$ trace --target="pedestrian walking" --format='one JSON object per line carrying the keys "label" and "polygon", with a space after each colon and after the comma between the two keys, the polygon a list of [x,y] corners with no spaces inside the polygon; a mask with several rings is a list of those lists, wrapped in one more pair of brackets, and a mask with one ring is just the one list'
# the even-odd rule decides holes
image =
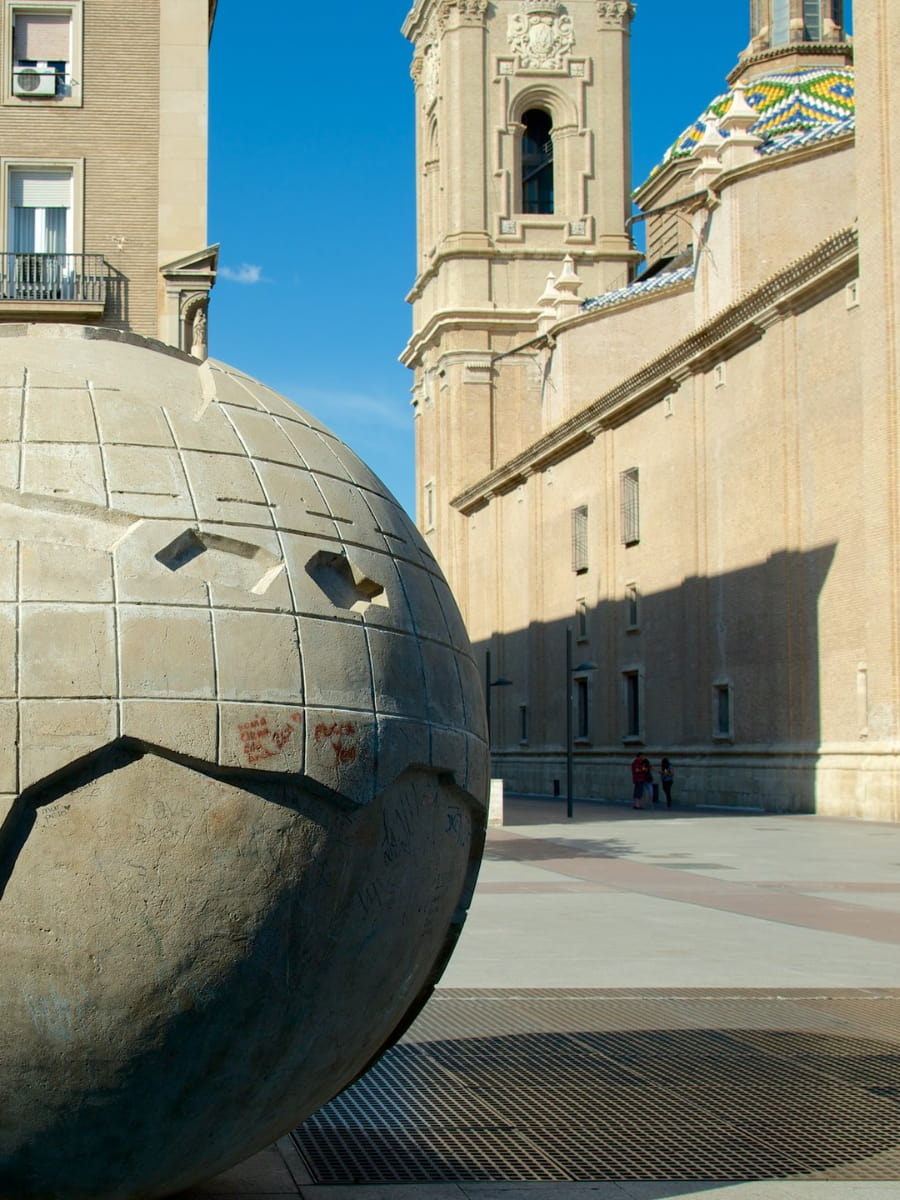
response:
{"label": "pedestrian walking", "polygon": [[660,777],[666,802],[666,807],[670,809],[672,805],[672,787],[674,779],[674,770],[668,757],[663,757],[661,761],[660,770]]}

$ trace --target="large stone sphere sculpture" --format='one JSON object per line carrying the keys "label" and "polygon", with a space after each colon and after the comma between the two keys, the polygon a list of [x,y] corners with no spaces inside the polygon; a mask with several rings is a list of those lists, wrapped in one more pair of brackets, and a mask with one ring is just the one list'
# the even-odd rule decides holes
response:
{"label": "large stone sphere sculpture", "polygon": [[62,326],[0,327],[0,1180],[2,1200],[156,1197],[171,1194],[249,1155],[304,1118],[352,1080],[409,1023],[442,970],[469,903],[483,837],[487,763],[481,686],[456,606],[427,548],[395,501],[351,451],[310,416],[240,372],[113,332]]}

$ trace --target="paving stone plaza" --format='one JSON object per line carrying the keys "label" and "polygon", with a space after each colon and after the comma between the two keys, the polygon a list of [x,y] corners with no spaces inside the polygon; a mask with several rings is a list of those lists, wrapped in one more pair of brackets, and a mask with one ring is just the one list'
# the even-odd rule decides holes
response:
{"label": "paving stone plaza", "polygon": [[638,813],[623,805],[577,802],[573,819],[566,822],[564,801],[515,798],[507,802],[505,826],[491,830],[475,900],[461,942],[436,994],[407,1036],[370,1074],[270,1150],[182,1197],[327,1200],[665,1200],[895,1200],[900,1174],[900,827],[772,814],[658,808]]}

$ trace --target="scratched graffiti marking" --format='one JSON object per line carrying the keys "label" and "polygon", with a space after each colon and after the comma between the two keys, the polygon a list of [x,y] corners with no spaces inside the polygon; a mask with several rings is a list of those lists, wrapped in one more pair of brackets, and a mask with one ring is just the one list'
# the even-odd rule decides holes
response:
{"label": "scratched graffiti marking", "polygon": [[358,756],[358,739],[356,727],[353,723],[344,722],[342,723],[321,723],[316,726],[314,733],[314,738],[317,745],[328,744],[334,756],[335,766],[348,765],[354,763]]}
{"label": "scratched graffiti marking", "polygon": [[244,756],[250,766],[278,756],[288,744],[303,720],[303,715],[299,712],[293,712],[285,724],[277,726],[271,726],[266,715],[258,714],[249,721],[239,724],[239,730]]}

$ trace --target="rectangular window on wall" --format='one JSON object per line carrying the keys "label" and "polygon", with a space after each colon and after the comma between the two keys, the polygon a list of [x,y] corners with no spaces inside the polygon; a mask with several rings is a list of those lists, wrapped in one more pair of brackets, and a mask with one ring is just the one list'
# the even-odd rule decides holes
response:
{"label": "rectangular window on wall", "polygon": [[806,40],[820,40],[822,36],[821,15],[821,0],[803,0],[803,11]]}
{"label": "rectangular window on wall", "polygon": [[576,602],[576,639],[580,642],[586,642],[588,639],[588,623],[587,604],[585,598],[579,598]]}
{"label": "rectangular window on wall", "polygon": [[586,741],[590,740],[590,719],[588,682],[587,678],[579,677],[574,679],[574,696],[575,712],[574,735],[577,740]]}
{"label": "rectangular window on wall", "polygon": [[630,583],[626,585],[626,629],[633,632],[639,628],[639,591],[636,583]]}
{"label": "rectangular window on wall", "polygon": [[626,714],[626,739],[640,739],[642,735],[642,719],[641,686],[640,676],[637,670],[623,672]]}
{"label": "rectangular window on wall", "polygon": [[772,10],[770,38],[770,44],[774,47],[786,45],[790,42],[790,18],[791,0],[772,0]]}
{"label": "rectangular window on wall", "polygon": [[80,104],[82,3],[78,0],[64,3],[53,0],[4,0],[4,44],[8,49],[8,69],[4,95],[4,103],[30,104],[42,101],[76,103]]}
{"label": "rectangular window on wall", "polygon": [[571,510],[571,559],[573,572],[580,574],[588,571],[588,508],[585,504]]}
{"label": "rectangular window on wall", "polygon": [[83,265],[75,252],[80,246],[80,215],[76,203],[80,190],[81,164],[64,166],[34,165],[0,160],[5,208],[3,212],[3,252],[0,256],[0,298],[8,300],[41,301],[62,301],[83,298]]}
{"label": "rectangular window on wall", "polygon": [[714,684],[713,693],[713,719],[714,737],[718,739],[731,739],[733,735],[732,690],[730,685],[726,683]]}
{"label": "rectangular window on wall", "polygon": [[435,485],[433,480],[430,480],[425,483],[423,491],[423,527],[426,532],[433,530],[435,526],[436,513],[435,502]]}
{"label": "rectangular window on wall", "polygon": [[636,544],[640,539],[639,480],[639,468],[632,468],[621,473],[620,478],[621,538],[623,545],[629,545]]}
{"label": "rectangular window on wall", "polygon": [[73,225],[72,221],[73,177],[72,169],[14,169],[8,172],[8,193],[9,207],[6,245],[14,254],[66,254],[72,252]]}
{"label": "rectangular window on wall", "polygon": [[527,744],[529,737],[528,706],[523,704],[519,706],[519,740],[520,744]]}

